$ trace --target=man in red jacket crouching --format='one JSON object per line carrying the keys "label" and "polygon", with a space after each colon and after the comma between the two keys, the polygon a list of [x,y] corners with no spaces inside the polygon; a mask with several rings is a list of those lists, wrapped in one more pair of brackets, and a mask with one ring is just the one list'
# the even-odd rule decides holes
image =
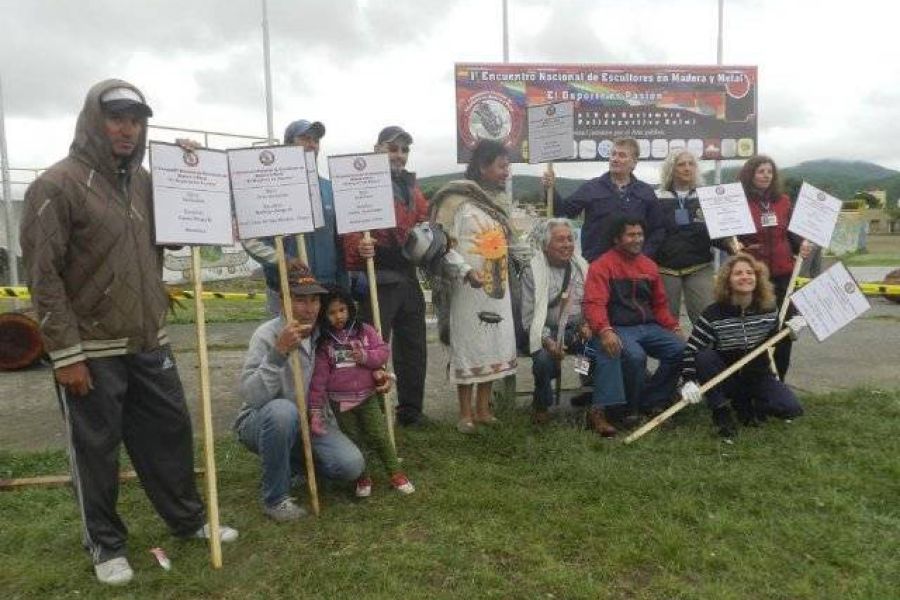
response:
{"label": "man in red jacket crouching", "polygon": [[[672,396],[679,376],[681,358],[684,347],[683,334],[677,320],[669,311],[663,285],[656,264],[643,254],[644,230],[642,222],[635,217],[621,217],[610,229],[614,247],[590,264],[584,291],[584,315],[594,335],[589,345],[594,348],[594,388],[591,409],[588,414],[589,424],[594,431],[605,437],[614,436],[617,432],[607,419],[606,407],[625,405],[629,413],[654,413],[664,407]],[[659,367],[648,380],[645,375],[647,355],[659,360]]]}

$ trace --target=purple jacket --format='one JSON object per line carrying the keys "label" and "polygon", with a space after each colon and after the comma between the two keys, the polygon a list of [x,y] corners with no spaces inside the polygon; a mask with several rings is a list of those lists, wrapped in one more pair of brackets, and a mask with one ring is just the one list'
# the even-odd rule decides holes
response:
{"label": "purple jacket", "polygon": [[[359,322],[360,326],[350,333],[346,329],[340,332],[323,332],[322,341],[317,349],[313,373],[311,378],[309,403],[311,408],[322,408],[327,398],[334,402],[358,404],[374,393],[375,383],[372,376],[372,372],[385,366],[390,354],[389,347],[371,325]],[[358,364],[349,356],[349,352],[355,348],[363,349],[364,359],[362,364]]]}

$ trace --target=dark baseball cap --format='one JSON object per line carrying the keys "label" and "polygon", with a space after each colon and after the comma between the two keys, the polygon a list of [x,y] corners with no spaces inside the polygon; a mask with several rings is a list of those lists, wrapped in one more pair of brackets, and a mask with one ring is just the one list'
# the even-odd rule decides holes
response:
{"label": "dark baseball cap", "polygon": [[319,121],[309,121],[304,119],[300,119],[289,124],[285,130],[284,135],[284,144],[291,144],[297,136],[308,134],[321,139],[325,134],[325,127],[323,123]]}
{"label": "dark baseball cap", "polygon": [[292,296],[298,296],[322,294],[326,294],[327,290],[319,284],[309,267],[299,259],[293,259],[288,262],[288,285]]}
{"label": "dark baseball cap", "polygon": [[407,144],[413,144],[413,138],[409,133],[399,126],[388,126],[381,130],[378,137],[377,144],[380,145],[396,141],[399,139],[405,140]]}
{"label": "dark baseball cap", "polygon": [[103,92],[100,97],[101,106],[103,111],[108,114],[112,114],[131,113],[144,118],[153,117],[152,109],[146,104],[144,100],[134,89],[127,87],[116,87]]}

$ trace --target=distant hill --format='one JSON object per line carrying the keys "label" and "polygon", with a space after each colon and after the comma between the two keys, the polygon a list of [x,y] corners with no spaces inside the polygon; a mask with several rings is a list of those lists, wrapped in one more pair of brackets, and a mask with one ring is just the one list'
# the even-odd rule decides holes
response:
{"label": "distant hill", "polygon": [[[516,198],[521,202],[536,203],[543,193],[540,177],[525,175],[514,175],[512,184]],[[463,178],[463,172],[422,177],[418,181],[423,192],[429,200],[434,193],[447,182]],[[585,180],[579,179],[556,177],[556,183],[557,189],[562,196],[567,196],[576,190]]]}
{"label": "distant hill", "polygon": [[[781,170],[782,178],[788,189],[799,187],[799,182],[805,181],[845,201],[858,192],[875,189],[886,189],[889,206],[896,206],[900,193],[900,172],[870,162],[823,159],[804,162]],[[517,175],[512,178],[516,197],[519,202],[541,203],[542,193],[539,176]],[[462,172],[424,177],[419,180],[424,193],[430,198],[433,192],[449,181],[462,178]],[[586,180],[557,177],[557,188],[562,196],[569,195]],[[722,181],[727,183],[736,181],[739,167],[730,167],[722,170]],[[712,182],[712,171],[703,173],[707,181]]]}
{"label": "distant hill", "polygon": [[[900,172],[882,167],[873,163],[861,161],[848,161],[832,159],[820,159],[822,160],[807,161],[780,171],[783,183],[793,178],[796,182],[805,181],[843,200],[850,199],[856,192],[877,189],[886,189],[890,206],[895,205],[900,194]],[[727,183],[736,181],[740,167],[731,167],[722,170],[722,181]],[[712,171],[708,171],[704,174],[707,181],[712,181]]]}

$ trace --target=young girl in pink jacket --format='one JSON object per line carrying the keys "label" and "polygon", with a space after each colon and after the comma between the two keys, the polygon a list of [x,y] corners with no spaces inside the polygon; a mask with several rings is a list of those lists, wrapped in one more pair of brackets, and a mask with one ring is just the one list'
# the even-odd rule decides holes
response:
{"label": "young girl in pink jacket", "polygon": [[[323,298],[319,320],[320,334],[310,386],[310,427],[313,435],[322,435],[327,431],[322,412],[327,400],[342,431],[362,450],[374,450],[384,465],[392,487],[405,495],[415,492],[414,486],[400,469],[397,456],[388,439],[374,386],[387,376],[384,368],[390,353],[389,347],[373,327],[356,319],[356,305],[347,291],[333,287]],[[371,496],[372,481],[367,468],[356,482],[356,496],[362,498]]]}

